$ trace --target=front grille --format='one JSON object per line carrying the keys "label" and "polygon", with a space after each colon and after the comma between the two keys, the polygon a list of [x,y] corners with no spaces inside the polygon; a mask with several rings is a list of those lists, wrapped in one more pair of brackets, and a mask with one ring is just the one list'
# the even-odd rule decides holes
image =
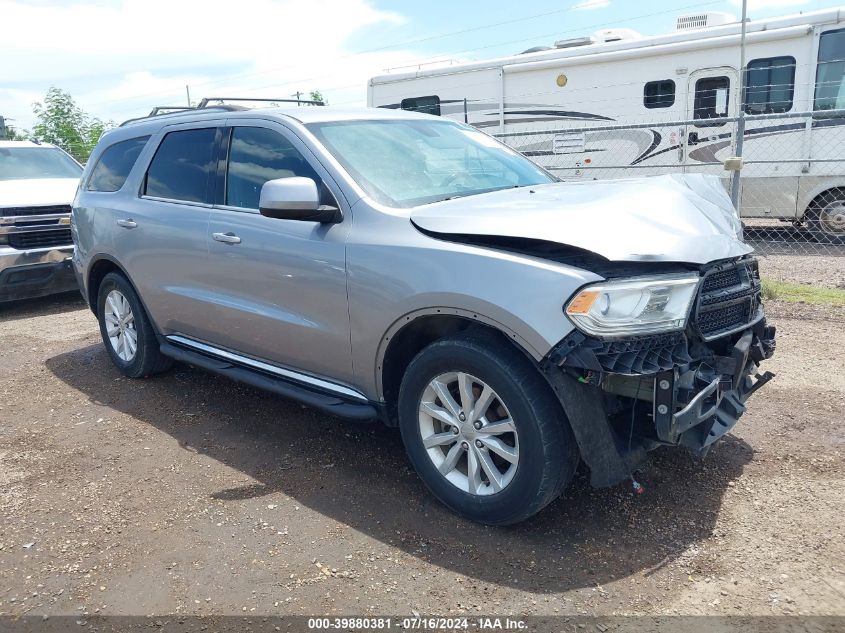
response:
{"label": "front grille", "polygon": [[700,311],[697,322],[700,329],[705,333],[713,333],[731,330],[748,323],[751,317],[751,298],[747,298],[739,303],[725,306],[719,306]]}
{"label": "front grille", "polygon": [[17,207],[12,207],[0,208],[0,217],[32,216],[37,215],[62,214],[71,214],[71,205],[49,205],[47,206]]}
{"label": "front grille", "polygon": [[739,285],[741,284],[741,278],[738,268],[734,267],[729,269],[717,271],[707,276],[703,285],[702,292],[707,293]]}
{"label": "front grille", "polygon": [[10,233],[8,236],[9,245],[14,248],[19,249],[27,249],[42,248],[54,246],[67,246],[72,244],[70,228],[57,230]]}
{"label": "front grille", "polygon": [[754,322],[760,314],[761,288],[756,259],[746,259],[736,263],[718,265],[706,272],[696,304],[694,316],[694,324],[705,339],[711,339],[737,331]]}

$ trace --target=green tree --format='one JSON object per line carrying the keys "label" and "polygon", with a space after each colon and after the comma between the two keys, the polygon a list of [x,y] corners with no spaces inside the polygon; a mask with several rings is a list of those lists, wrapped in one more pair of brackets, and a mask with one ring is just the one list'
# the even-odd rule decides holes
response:
{"label": "green tree", "polygon": [[86,162],[92,150],[103,133],[113,125],[86,113],[78,106],[70,94],[52,86],[48,91],[43,102],[33,103],[33,110],[37,120],[31,131],[31,136],[45,142],[55,144],[69,153],[80,162]]}
{"label": "green tree", "polygon": [[26,130],[22,130],[20,131],[13,127],[7,125],[6,130],[6,136],[8,140],[16,141],[25,140],[29,138],[28,134]]}
{"label": "green tree", "polygon": [[310,91],[309,99],[313,101],[321,101],[324,105],[328,105],[328,103],[321,93],[321,92],[317,90]]}

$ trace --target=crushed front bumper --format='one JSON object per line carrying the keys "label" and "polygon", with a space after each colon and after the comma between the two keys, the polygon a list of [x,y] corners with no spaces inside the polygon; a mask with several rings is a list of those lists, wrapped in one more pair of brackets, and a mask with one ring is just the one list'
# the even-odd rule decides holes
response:
{"label": "crushed front bumper", "polygon": [[556,392],[568,417],[584,460],[590,468],[593,486],[612,485],[630,477],[649,449],[662,445],[681,445],[700,455],[704,455],[714,442],[731,430],[745,410],[745,401],[774,376],[771,372],[759,373],[759,364],[773,355],[775,348],[775,328],[761,319],[744,330],[707,342],[690,332],[617,341],[602,341],[574,331],[552,350],[542,365],[545,376]]}
{"label": "crushed front bumper", "polygon": [[0,302],[39,297],[57,293],[79,290],[71,264],[71,258],[73,254],[73,245],[64,247],[24,250],[18,250],[10,247],[0,246]]}

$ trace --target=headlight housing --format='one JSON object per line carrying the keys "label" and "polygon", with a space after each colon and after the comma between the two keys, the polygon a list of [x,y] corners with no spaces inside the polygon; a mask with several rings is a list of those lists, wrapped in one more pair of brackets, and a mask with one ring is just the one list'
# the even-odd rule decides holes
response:
{"label": "headlight housing", "polygon": [[684,330],[700,278],[696,273],[689,274],[607,281],[583,287],[565,306],[565,313],[581,331],[594,336],[615,338],[636,335]]}

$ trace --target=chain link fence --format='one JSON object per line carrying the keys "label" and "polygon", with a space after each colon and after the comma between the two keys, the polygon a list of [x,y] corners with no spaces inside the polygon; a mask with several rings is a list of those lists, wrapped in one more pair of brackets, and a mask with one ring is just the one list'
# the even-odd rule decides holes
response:
{"label": "chain link fence", "polygon": [[[745,229],[745,238],[760,254],[781,255],[820,255],[845,257],[845,110],[824,111],[746,116],[742,168],[740,172],[740,201],[738,207]],[[733,172],[725,170],[725,160],[735,155],[737,116],[705,119],[642,122],[634,125],[605,125],[592,122],[569,122],[537,129],[494,134],[500,140],[524,154],[565,181],[579,181],[669,174],[704,173],[719,176],[729,192]]]}

